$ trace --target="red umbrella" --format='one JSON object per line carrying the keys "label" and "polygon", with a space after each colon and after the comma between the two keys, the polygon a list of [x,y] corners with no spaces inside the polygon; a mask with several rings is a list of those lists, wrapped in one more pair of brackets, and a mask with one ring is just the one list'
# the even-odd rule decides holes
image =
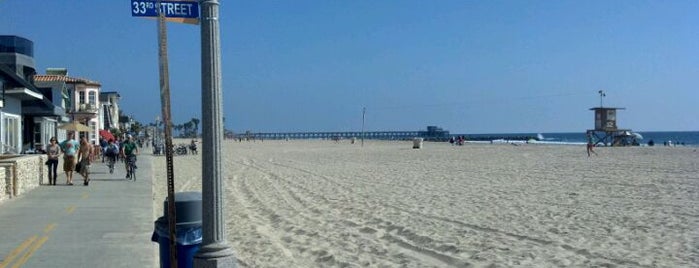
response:
{"label": "red umbrella", "polygon": [[99,135],[105,139],[108,140],[115,140],[115,139],[112,133],[111,133],[107,130],[99,130]]}

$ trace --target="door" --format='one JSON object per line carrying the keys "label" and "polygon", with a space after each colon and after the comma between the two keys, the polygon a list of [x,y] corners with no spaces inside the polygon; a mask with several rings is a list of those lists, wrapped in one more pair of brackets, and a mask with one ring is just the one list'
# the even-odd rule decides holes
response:
{"label": "door", "polygon": [[2,153],[11,153],[18,154],[20,151],[20,137],[20,116],[18,115],[3,113],[2,120]]}

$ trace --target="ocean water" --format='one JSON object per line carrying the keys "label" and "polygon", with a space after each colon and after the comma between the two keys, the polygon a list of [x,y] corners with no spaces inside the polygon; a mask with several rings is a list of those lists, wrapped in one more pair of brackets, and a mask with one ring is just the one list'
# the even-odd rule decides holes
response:
{"label": "ocean water", "polygon": [[[540,134],[543,138],[541,141],[545,143],[576,144],[582,144],[586,143],[586,135],[583,131],[578,133],[504,133],[482,134],[453,134],[453,136],[465,136],[469,139],[505,138],[519,139],[526,137],[531,137],[536,138]],[[699,146],[699,131],[665,132],[648,132],[641,131],[636,132],[644,137],[639,142],[644,145],[646,144],[651,140],[653,140],[656,146],[663,146],[664,142],[672,141],[673,144],[679,142],[679,145],[692,146]]]}

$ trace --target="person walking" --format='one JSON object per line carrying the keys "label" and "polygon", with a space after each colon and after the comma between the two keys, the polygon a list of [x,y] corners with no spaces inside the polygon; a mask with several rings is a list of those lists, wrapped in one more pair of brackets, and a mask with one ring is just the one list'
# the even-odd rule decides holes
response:
{"label": "person walking", "polygon": [[120,150],[120,152],[117,157],[117,160],[121,162],[124,162],[123,156],[121,152],[124,141],[122,137],[119,137],[115,142],[118,147]]}
{"label": "person walking", "polygon": [[48,159],[47,161],[49,181],[49,185],[56,185],[57,175],[57,168],[59,160],[58,158],[61,153],[60,147],[57,143],[56,137],[50,137],[50,144],[46,147],[46,151]]}
{"label": "person walking", "polygon": [[107,159],[107,163],[111,174],[112,172],[113,174],[114,165],[118,156],[119,152],[120,151],[118,146],[113,139],[110,139],[105,149],[104,154],[105,155]]}
{"label": "person walking", "polygon": [[107,147],[109,144],[107,139],[101,137],[99,142],[101,150],[102,150],[101,154],[102,162],[103,164],[105,161],[105,154]]}
{"label": "person walking", "polygon": [[86,137],[82,137],[80,141],[80,145],[78,155],[79,164],[81,168],[78,172],[80,173],[84,180],[83,186],[89,185],[89,171],[90,165],[92,161],[92,154],[93,152],[92,145],[88,142]]}
{"label": "person walking", "polygon": [[66,185],[73,185],[72,178],[73,180],[73,174],[76,165],[77,155],[80,145],[75,139],[75,133],[71,131],[67,135],[67,139],[60,143],[61,150],[64,152],[64,161],[63,168],[66,174],[67,180]]}
{"label": "person walking", "polygon": [[138,147],[134,141],[133,142],[133,137],[129,134],[128,136],[127,134],[127,139],[120,145],[121,153],[124,159],[126,172],[127,174],[125,178],[130,179],[131,177],[129,173],[129,161],[133,161],[135,167],[136,157],[137,153],[138,155]]}
{"label": "person walking", "polygon": [[595,154],[597,157],[597,153],[593,150],[594,146],[594,144],[592,140],[592,137],[588,132],[587,137],[588,140],[587,145],[587,154],[589,158],[591,155],[591,153]]}

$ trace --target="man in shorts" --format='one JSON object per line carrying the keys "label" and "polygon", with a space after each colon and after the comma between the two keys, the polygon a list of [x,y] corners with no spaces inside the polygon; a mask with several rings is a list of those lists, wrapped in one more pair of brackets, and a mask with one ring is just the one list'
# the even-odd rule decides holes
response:
{"label": "man in shorts", "polygon": [[75,132],[68,132],[66,140],[60,143],[60,147],[64,153],[64,161],[63,168],[66,174],[67,180],[66,185],[73,185],[72,178],[73,180],[73,171],[74,171],[77,159],[77,154],[80,147],[79,143],[75,139]]}

